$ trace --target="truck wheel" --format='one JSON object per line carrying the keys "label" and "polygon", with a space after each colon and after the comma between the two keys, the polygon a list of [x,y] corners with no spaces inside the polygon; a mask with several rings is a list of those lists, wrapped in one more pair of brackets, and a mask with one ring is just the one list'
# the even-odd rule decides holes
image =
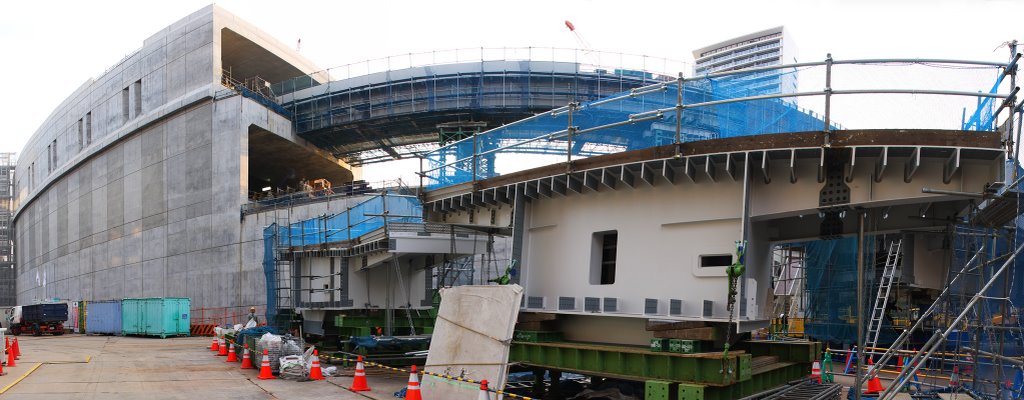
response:
{"label": "truck wheel", "polygon": [[12,326],[11,329],[11,334],[17,336],[20,334],[20,330],[19,327],[15,326]]}
{"label": "truck wheel", "polygon": [[41,336],[42,333],[39,325],[38,324],[34,324],[32,328],[33,337],[34,336]]}

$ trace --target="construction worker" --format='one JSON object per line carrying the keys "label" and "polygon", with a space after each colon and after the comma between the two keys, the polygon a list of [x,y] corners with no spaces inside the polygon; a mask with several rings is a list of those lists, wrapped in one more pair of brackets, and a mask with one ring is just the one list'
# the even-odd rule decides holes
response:
{"label": "construction worker", "polygon": [[248,322],[249,321],[253,321],[254,324],[259,325],[258,318],[256,314],[256,309],[253,305],[249,310],[249,313],[247,317],[247,324]]}
{"label": "construction worker", "polygon": [[788,316],[784,313],[783,312],[780,316],[781,322],[781,333],[784,335],[788,334]]}

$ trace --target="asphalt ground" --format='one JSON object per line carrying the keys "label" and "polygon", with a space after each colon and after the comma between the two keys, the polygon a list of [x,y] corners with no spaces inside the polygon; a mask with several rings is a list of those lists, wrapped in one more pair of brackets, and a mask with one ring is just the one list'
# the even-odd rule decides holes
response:
{"label": "asphalt ground", "polygon": [[[324,381],[258,380],[258,370],[241,370],[239,363],[225,363],[226,357],[219,357],[209,350],[211,337],[156,338],[72,335],[31,337],[22,335],[18,339],[22,354],[15,367],[4,366],[5,375],[0,377],[0,399],[34,400],[55,399],[142,399],[146,400],[179,399],[340,399],[345,400],[394,399],[393,393],[406,386],[408,375],[378,371],[367,371],[371,392],[354,393],[347,390],[353,378],[344,376],[330,377]],[[253,362],[258,368],[260,360],[257,356]]]}

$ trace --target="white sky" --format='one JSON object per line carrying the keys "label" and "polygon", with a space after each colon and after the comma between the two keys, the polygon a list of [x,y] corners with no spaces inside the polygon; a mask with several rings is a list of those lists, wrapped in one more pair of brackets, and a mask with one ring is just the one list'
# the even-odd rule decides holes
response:
{"label": "white sky", "polygon": [[[577,41],[562,23],[569,19],[595,50],[633,53],[692,61],[691,50],[758,30],[785,24],[798,48],[801,61],[822,60],[830,51],[836,59],[869,58],[942,58],[1003,61],[1008,55],[1005,49],[994,50],[1005,41],[1024,38],[1019,29],[1024,2],[995,0],[834,0],[633,1],[566,0],[552,1],[380,1],[224,0],[218,4],[289,45],[302,38],[301,54],[324,68],[395,54],[469,47],[577,47]],[[153,33],[209,3],[204,0],[140,1],[0,1],[0,76],[4,77],[0,102],[0,152],[18,152],[53,109],[86,80],[97,75],[137,48]]]}

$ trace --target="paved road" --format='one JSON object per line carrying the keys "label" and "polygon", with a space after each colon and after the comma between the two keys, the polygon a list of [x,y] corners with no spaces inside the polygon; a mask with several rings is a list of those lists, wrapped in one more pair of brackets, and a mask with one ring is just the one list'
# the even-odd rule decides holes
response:
{"label": "paved road", "polygon": [[370,385],[374,390],[366,395],[349,392],[342,388],[350,386],[352,377],[341,377],[315,382],[295,382],[278,379],[265,381],[256,379],[256,370],[239,370],[239,364],[225,363],[225,357],[215,357],[208,349],[210,338],[154,338],[66,335],[64,336],[18,337],[23,354],[13,368],[3,368],[7,375],[0,378],[1,399],[33,400],[52,399],[142,399],[146,400],[171,399],[248,399],[340,399],[344,400],[393,399],[392,393],[405,386],[406,376],[384,376],[370,373]]}

